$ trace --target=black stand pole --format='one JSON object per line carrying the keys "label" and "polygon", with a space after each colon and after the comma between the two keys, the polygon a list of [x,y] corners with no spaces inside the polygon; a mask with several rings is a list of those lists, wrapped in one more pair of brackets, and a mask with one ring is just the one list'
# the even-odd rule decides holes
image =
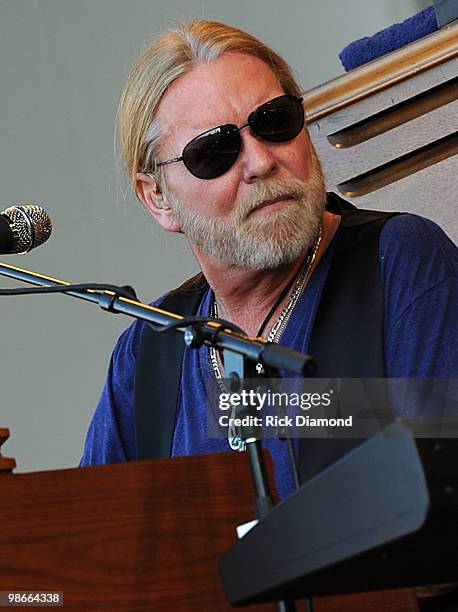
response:
{"label": "black stand pole", "polygon": [[[266,516],[274,506],[274,500],[271,493],[261,445],[255,427],[251,426],[240,428],[239,435],[246,444],[250,465],[255,494],[256,515],[259,521]],[[245,389],[245,379],[260,378],[255,369],[256,363],[249,361],[246,357],[238,355],[229,350],[223,351],[226,375],[224,379],[225,385],[229,393],[239,393]],[[277,612],[296,612],[296,607],[294,601],[277,601]],[[270,370],[269,374],[278,376],[278,372]]]}

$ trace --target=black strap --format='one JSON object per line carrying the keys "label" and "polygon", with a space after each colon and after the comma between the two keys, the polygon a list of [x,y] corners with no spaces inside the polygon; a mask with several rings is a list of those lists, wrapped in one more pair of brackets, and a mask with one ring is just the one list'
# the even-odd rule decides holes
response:
{"label": "black strap", "polygon": [[[328,210],[342,215],[335,251],[314,323],[308,352],[315,357],[318,367],[317,378],[367,378],[380,379],[385,376],[384,341],[384,297],[379,260],[379,239],[384,223],[397,213],[390,213],[358,209],[331,193],[328,202]],[[321,471],[361,443],[362,439],[346,438],[322,439],[310,438],[299,440],[298,465],[300,481],[304,482]],[[384,387],[371,383],[366,386],[366,393],[374,410],[387,408],[387,400]],[[339,392],[339,397],[344,405],[347,397],[354,397],[351,391],[352,382],[343,380]]]}
{"label": "black strap", "polygon": [[379,239],[382,228],[387,219],[398,214],[358,209],[334,194],[329,195],[327,209],[342,216],[332,261],[314,323],[308,352],[313,355],[318,365],[317,377],[380,378],[385,376],[383,336],[384,300],[379,261]]}
{"label": "black strap", "polygon": [[[183,334],[175,330],[159,333],[155,332],[146,324],[136,363],[135,386],[134,394],[135,400],[135,412],[137,459],[152,459],[170,456],[176,417],[176,412],[179,402],[179,395],[184,347]],[[163,309],[185,316],[192,315],[196,312],[207,286],[202,274],[198,274],[176,290],[168,294],[160,304]]]}

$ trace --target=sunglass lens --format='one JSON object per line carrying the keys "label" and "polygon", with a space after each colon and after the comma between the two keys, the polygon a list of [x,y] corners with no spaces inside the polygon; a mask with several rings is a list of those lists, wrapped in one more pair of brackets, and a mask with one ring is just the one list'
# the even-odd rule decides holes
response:
{"label": "sunglass lens", "polygon": [[252,113],[248,119],[249,126],[256,135],[270,142],[288,142],[297,136],[304,127],[304,113],[302,103],[300,99],[290,95],[284,95],[270,101],[261,106]]}
{"label": "sunglass lens", "polygon": [[183,161],[187,169],[196,177],[202,179],[210,179],[215,178],[225,173],[235,162],[241,150],[241,140],[239,132],[236,126],[232,125],[224,125],[216,128],[197,137],[187,144],[183,152]]}

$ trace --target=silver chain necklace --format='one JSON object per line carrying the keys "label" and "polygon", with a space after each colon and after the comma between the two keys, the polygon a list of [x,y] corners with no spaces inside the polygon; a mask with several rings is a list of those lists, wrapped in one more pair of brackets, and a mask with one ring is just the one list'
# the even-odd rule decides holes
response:
{"label": "silver chain necklace", "polygon": [[[311,269],[316,257],[317,252],[322,238],[322,228],[320,228],[320,233],[313,247],[309,253],[293,288],[287,303],[278,316],[271,329],[267,337],[268,342],[278,342],[282,335],[289,319],[300,297],[309,278]],[[217,356],[216,348],[209,346],[209,359],[213,375],[222,391],[225,392],[226,390],[222,381],[222,375]],[[238,436],[234,426],[229,424],[228,433],[228,441],[232,450],[242,451],[246,450],[246,442]],[[215,296],[211,308],[211,316],[218,318],[218,310]],[[256,370],[258,374],[264,373],[264,368],[259,362],[256,366]],[[235,415],[235,408],[233,408],[231,414],[231,422]]]}

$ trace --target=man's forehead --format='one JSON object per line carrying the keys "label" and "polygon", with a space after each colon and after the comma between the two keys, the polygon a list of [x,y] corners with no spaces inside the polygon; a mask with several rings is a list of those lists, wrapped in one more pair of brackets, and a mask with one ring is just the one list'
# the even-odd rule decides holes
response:
{"label": "man's forehead", "polygon": [[259,105],[283,91],[275,75],[270,67],[257,57],[243,53],[227,52],[212,62],[196,64],[188,73],[178,78],[169,88],[161,99],[156,116],[156,120],[164,137],[176,133],[177,129],[199,133],[216,125],[227,122],[239,124],[246,121],[247,114]]}

